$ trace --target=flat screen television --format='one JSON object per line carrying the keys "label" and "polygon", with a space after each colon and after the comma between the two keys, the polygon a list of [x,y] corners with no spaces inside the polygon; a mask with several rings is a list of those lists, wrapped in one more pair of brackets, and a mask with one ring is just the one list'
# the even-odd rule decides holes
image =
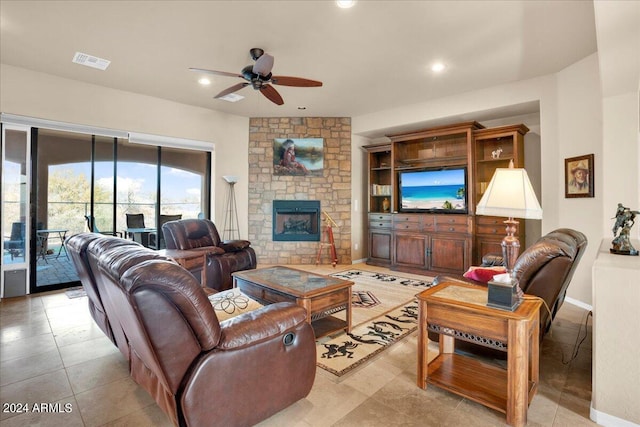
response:
{"label": "flat screen television", "polygon": [[400,212],[460,213],[464,214],[468,212],[467,203],[467,167],[449,167],[445,168],[398,171]]}

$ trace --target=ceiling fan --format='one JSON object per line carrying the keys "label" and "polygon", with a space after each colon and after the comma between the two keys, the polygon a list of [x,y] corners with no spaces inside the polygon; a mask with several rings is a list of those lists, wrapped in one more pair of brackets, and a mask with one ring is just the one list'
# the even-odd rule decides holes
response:
{"label": "ceiling fan", "polygon": [[250,57],[255,61],[255,65],[248,65],[242,69],[240,74],[228,72],[194,68],[189,68],[190,71],[233,77],[239,77],[247,81],[233,85],[217,94],[214,98],[220,98],[237,91],[247,86],[251,85],[255,90],[259,90],[264,96],[277,105],[283,105],[284,101],[278,92],[272,85],[290,86],[297,87],[321,87],[323,82],[298,77],[282,76],[274,76],[271,72],[274,62],[274,57],[266,53],[260,48],[252,48],[250,51]]}

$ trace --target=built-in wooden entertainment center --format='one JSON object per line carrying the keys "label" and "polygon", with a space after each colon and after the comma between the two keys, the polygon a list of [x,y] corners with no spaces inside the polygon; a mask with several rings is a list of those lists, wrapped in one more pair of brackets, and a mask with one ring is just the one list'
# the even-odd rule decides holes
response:
{"label": "built-in wooden entertainment center", "polygon": [[[475,215],[475,206],[480,200],[496,168],[506,168],[512,159],[516,168],[524,168],[524,136],[529,130],[524,124],[487,128],[474,121],[388,136],[390,142],[369,145],[364,147],[368,154],[368,202],[369,242],[367,263],[389,267],[394,270],[431,274],[450,273],[461,274],[472,265],[479,265],[484,254],[502,251],[500,244],[505,234],[504,218]],[[405,172],[449,170],[465,169],[466,181],[458,190],[458,194],[446,199],[440,207],[426,209],[408,202],[409,196],[401,194],[403,189],[408,194],[407,186],[402,188],[399,177],[411,175]],[[525,242],[525,228],[522,222],[518,231],[519,240]]]}

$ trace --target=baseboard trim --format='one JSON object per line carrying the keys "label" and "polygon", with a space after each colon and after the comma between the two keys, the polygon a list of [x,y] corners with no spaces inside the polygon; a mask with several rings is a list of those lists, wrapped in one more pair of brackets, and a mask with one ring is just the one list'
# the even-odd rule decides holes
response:
{"label": "baseboard trim", "polygon": [[605,413],[597,410],[593,408],[593,402],[591,402],[590,407],[590,419],[599,425],[606,427],[640,427],[640,425]]}
{"label": "baseboard trim", "polygon": [[566,296],[565,301],[566,302],[584,309],[590,311],[593,309],[592,305],[583,302]]}

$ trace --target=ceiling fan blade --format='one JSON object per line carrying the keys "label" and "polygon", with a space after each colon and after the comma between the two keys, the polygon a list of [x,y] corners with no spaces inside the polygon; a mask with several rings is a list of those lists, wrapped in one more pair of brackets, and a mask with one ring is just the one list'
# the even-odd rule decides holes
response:
{"label": "ceiling fan blade", "polygon": [[244,78],[241,74],[228,72],[212,70],[196,68],[189,68],[190,71],[198,72],[216,75],[233,77],[237,77]]}
{"label": "ceiling fan blade", "polygon": [[282,98],[278,92],[273,86],[266,84],[267,85],[263,85],[260,89],[261,93],[267,98],[274,103],[278,105],[283,105],[284,103],[283,99]]}
{"label": "ceiling fan blade", "polygon": [[271,71],[273,67],[274,63],[274,57],[268,54],[264,53],[257,60],[253,67],[253,72],[262,76],[267,76]]}
{"label": "ceiling fan blade", "polygon": [[245,82],[241,82],[224,90],[216,95],[214,98],[219,98],[224,97],[224,96],[237,91],[249,85],[249,83]]}
{"label": "ceiling fan blade", "polygon": [[323,82],[303,78],[286,76],[273,76],[270,81],[274,84],[286,86],[305,87],[319,87],[323,85]]}

